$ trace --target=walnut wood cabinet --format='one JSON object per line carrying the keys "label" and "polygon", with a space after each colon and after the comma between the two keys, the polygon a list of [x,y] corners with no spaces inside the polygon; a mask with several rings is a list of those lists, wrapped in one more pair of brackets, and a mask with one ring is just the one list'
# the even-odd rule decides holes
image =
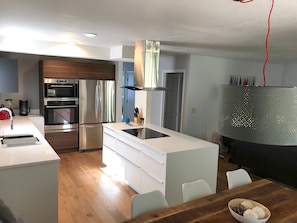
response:
{"label": "walnut wood cabinet", "polygon": [[110,80],[114,80],[115,78],[115,65],[113,64],[107,64],[109,63],[104,64],[84,63],[79,63],[78,66],[78,78],[81,79],[91,79]]}
{"label": "walnut wood cabinet", "polygon": [[78,77],[78,64],[75,62],[68,61],[52,60],[44,60],[40,62],[41,75],[42,73],[43,78],[64,78],[77,79]]}
{"label": "walnut wood cabinet", "polygon": [[115,80],[115,65],[110,63],[88,63],[68,61],[56,60],[44,60],[40,62],[40,73],[43,78],[63,78],[86,79],[90,79],[111,80]]}
{"label": "walnut wood cabinet", "polygon": [[[105,62],[100,63],[96,62],[82,62],[74,61],[52,60],[44,60],[40,62],[40,110],[43,114],[44,104],[44,87],[43,78],[80,79],[110,80],[115,80],[115,65],[111,63]],[[45,133],[45,137],[49,143],[57,153],[72,151],[77,151],[79,146],[78,143],[78,131],[74,131],[72,132],[51,132]]]}
{"label": "walnut wood cabinet", "polygon": [[68,152],[73,151],[77,151],[78,149],[78,131],[72,131],[70,132],[57,132],[45,133],[45,137],[48,142],[57,153]]}

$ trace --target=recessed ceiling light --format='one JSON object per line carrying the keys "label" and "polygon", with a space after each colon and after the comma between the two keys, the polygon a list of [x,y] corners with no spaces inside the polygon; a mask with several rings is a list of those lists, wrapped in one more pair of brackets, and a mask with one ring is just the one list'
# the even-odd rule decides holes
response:
{"label": "recessed ceiling light", "polygon": [[87,37],[96,37],[98,35],[95,33],[85,33],[84,35]]}
{"label": "recessed ceiling light", "polygon": [[68,40],[67,43],[70,44],[74,45],[78,44],[78,41],[76,40]]}

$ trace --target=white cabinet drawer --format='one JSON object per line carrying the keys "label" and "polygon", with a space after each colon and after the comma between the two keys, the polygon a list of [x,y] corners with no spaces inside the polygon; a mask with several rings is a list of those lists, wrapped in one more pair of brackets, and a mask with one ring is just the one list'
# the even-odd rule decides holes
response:
{"label": "white cabinet drawer", "polygon": [[139,193],[144,193],[149,192],[154,190],[158,190],[162,192],[164,195],[165,197],[165,182],[163,181],[161,181],[155,178],[145,171],[143,170],[141,170],[141,192]]}
{"label": "white cabinet drawer", "polygon": [[107,166],[108,170],[111,174],[116,174],[117,176],[117,172],[119,168],[120,163],[119,158],[115,151],[112,150],[108,147],[103,145],[102,152],[102,162]]}
{"label": "white cabinet drawer", "polygon": [[160,151],[149,147],[144,145],[142,145],[141,149],[143,153],[149,157],[151,157],[159,163],[165,163],[166,159],[166,154]]}
{"label": "white cabinet drawer", "polygon": [[123,161],[123,165],[124,169],[123,176],[124,179],[130,187],[134,189],[136,192],[140,192],[140,183],[141,171],[140,167],[139,167],[135,165],[129,161],[123,158],[122,157]]}
{"label": "white cabinet drawer", "polygon": [[103,138],[103,145],[104,145],[115,151],[116,149],[116,138],[112,135],[109,134],[104,131]]}
{"label": "white cabinet drawer", "polygon": [[115,131],[111,129],[104,126],[103,127],[103,132],[108,134],[114,137],[116,137],[116,135]]}
{"label": "white cabinet drawer", "polygon": [[145,153],[144,150],[141,154],[141,168],[153,177],[160,181],[165,181],[166,173],[166,163],[165,156],[162,160],[158,157],[156,157],[151,154]]}
{"label": "white cabinet drawer", "polygon": [[117,140],[117,153],[119,154],[131,162],[138,166],[140,165],[140,150],[131,146],[124,142],[120,140]]}

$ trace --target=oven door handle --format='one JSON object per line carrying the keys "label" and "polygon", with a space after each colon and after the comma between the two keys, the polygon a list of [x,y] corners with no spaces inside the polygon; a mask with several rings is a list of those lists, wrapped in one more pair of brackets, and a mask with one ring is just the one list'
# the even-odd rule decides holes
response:
{"label": "oven door handle", "polygon": [[73,88],[73,85],[50,85],[49,87],[63,88]]}
{"label": "oven door handle", "polygon": [[44,106],[47,108],[77,108],[77,105],[66,105],[64,106]]}

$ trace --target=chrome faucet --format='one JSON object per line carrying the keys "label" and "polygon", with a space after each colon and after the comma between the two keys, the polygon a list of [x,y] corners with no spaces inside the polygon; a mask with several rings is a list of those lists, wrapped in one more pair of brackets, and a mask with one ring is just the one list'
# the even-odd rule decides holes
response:
{"label": "chrome faucet", "polygon": [[5,107],[1,108],[0,107],[0,112],[3,111],[7,111],[9,113],[10,119],[11,130],[13,130],[13,118],[11,110]]}

